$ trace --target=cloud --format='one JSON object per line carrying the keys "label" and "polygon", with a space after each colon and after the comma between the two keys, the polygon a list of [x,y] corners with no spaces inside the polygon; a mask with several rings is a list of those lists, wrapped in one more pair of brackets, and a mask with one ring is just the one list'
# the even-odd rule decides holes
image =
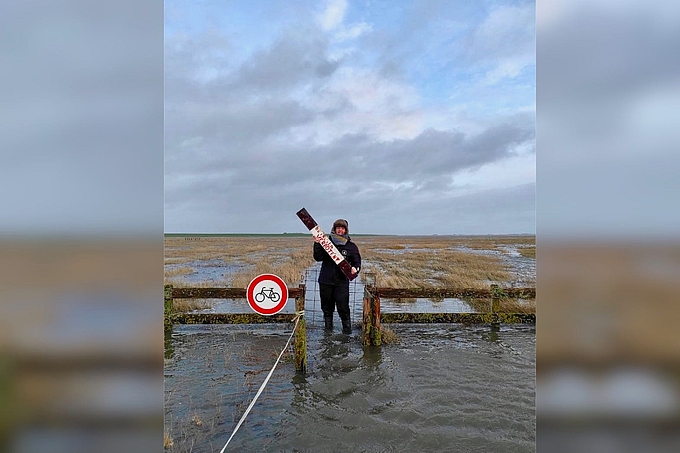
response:
{"label": "cloud", "polygon": [[[219,195],[230,187],[236,187],[249,197],[257,197],[260,192],[276,194],[278,199],[302,197],[314,191],[341,196],[354,187],[360,194],[373,193],[382,194],[388,188],[397,188],[402,199],[412,199],[421,196],[439,197],[444,189],[452,193],[473,193],[469,188],[458,190],[452,183],[452,176],[462,171],[477,168],[489,163],[511,158],[515,155],[516,147],[533,143],[534,135],[531,123],[517,124],[507,121],[491,127],[479,134],[471,135],[450,131],[427,130],[412,139],[377,142],[365,134],[346,135],[326,145],[308,148],[291,144],[283,147],[254,142],[243,149],[236,145],[226,153],[214,149],[201,160],[201,165],[188,166],[180,188],[179,180],[173,180],[174,189],[167,190],[166,201],[173,202],[186,198],[189,193],[219,199],[228,197]],[[522,184],[532,180],[533,175],[529,174]],[[184,162],[194,160],[197,156],[188,156]]]}
{"label": "cloud", "polygon": [[[439,212],[464,206],[470,225],[527,232],[534,228],[526,216],[505,225],[474,221],[475,203],[461,204],[463,200],[487,199],[533,182],[533,171],[519,171],[534,164],[534,109],[506,108],[480,118],[443,97],[434,104],[425,99],[420,81],[439,84],[452,57],[445,52],[448,33],[456,27],[449,21],[437,22],[440,14],[450,14],[442,1],[436,15],[425,8],[412,11],[387,33],[366,15],[358,22],[346,24],[346,3],[327,3],[325,23],[283,24],[267,44],[241,56],[236,40],[216,33],[166,39],[166,60],[172,69],[166,80],[166,220],[170,231],[255,231],[302,231],[295,216],[289,224],[281,221],[304,205],[320,213],[334,207],[359,217],[381,211],[385,215],[364,226],[375,232],[390,231],[389,211],[406,209],[428,219],[427,208]],[[533,215],[533,199],[525,192],[495,212],[505,212],[516,207]],[[403,233],[434,232],[424,222],[400,225]],[[484,103],[496,95],[479,89],[479,102]],[[383,70],[388,59],[396,64],[393,72]],[[502,177],[504,171],[518,172],[515,177]],[[426,78],[410,77],[413,73],[426,74]],[[371,43],[374,38],[388,49]],[[496,178],[493,185],[484,178]]]}
{"label": "cloud", "polygon": [[346,134],[368,134],[379,140],[386,140],[398,138],[410,138],[418,134],[423,129],[418,95],[412,86],[399,81],[386,78],[372,70],[345,66],[338,69],[337,73],[321,88],[306,98],[305,103],[309,108],[329,113],[318,117],[315,121],[296,131],[300,136],[309,138],[319,144],[328,143]]}
{"label": "cloud", "polygon": [[502,80],[516,77],[524,68],[535,64],[535,4],[531,2],[523,5],[501,5],[491,10],[483,22],[472,31],[468,38],[467,55],[472,61],[489,66],[482,83],[490,85],[497,83]]}
{"label": "cloud", "polygon": [[347,0],[328,0],[326,8],[318,17],[317,19],[324,30],[331,30],[336,28],[343,22],[347,6]]}
{"label": "cloud", "polygon": [[256,52],[238,71],[235,83],[241,86],[259,90],[286,89],[302,83],[309,78],[321,77],[322,78],[330,76],[338,67],[338,62],[329,60],[326,56],[328,42],[326,37],[313,28],[304,28],[302,29],[289,29],[267,49]]}
{"label": "cloud", "polygon": [[336,32],[334,35],[334,40],[338,42],[355,39],[369,32],[373,29],[371,25],[365,22],[361,22],[347,27],[344,27]]}

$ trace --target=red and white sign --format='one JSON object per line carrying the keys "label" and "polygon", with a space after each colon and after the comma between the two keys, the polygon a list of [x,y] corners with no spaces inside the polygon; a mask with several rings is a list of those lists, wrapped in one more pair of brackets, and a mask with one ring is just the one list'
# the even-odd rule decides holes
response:
{"label": "red and white sign", "polygon": [[326,251],[336,264],[340,264],[345,259],[329,238],[321,229],[318,225],[311,229],[310,231],[314,237],[321,239],[319,243]]}
{"label": "red and white sign", "polygon": [[288,290],[284,281],[276,275],[270,274],[261,274],[253,279],[248,285],[246,295],[248,303],[255,312],[262,315],[273,315],[280,312],[286,305],[288,298]]}
{"label": "red and white sign", "polygon": [[329,238],[323,232],[316,222],[307,211],[304,207],[296,213],[296,214],[309,230],[314,237],[320,239],[319,243],[347,277],[351,281],[357,277],[359,273],[351,273],[352,265],[344,258]]}

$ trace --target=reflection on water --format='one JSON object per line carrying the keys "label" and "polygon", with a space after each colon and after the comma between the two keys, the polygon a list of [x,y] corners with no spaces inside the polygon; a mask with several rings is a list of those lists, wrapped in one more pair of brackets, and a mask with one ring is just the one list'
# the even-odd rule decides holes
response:
{"label": "reflection on water", "polygon": [[[468,327],[451,324],[415,325],[400,324],[389,326],[400,338],[400,344],[363,348],[358,330],[350,336],[313,329],[308,331],[308,374],[295,373],[291,355],[282,360],[248,417],[230,444],[230,451],[496,451],[534,452],[534,392],[535,326],[504,326],[491,331],[488,326]],[[211,452],[221,449],[285,344],[292,325],[261,326],[208,325],[204,326],[176,326],[166,344],[166,430],[175,441],[169,451]]]}

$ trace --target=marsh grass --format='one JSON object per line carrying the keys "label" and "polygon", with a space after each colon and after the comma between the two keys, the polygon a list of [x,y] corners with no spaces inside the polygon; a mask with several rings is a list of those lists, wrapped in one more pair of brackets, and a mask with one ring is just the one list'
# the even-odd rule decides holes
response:
{"label": "marsh grass", "polygon": [[166,278],[170,278],[182,275],[189,275],[193,273],[194,273],[194,269],[190,267],[184,266],[180,266],[182,267],[178,267],[165,270],[165,276]]}
{"label": "marsh grass", "polygon": [[312,237],[202,237],[198,240],[187,241],[182,237],[165,237],[165,264],[179,264],[200,261],[221,261],[226,266],[239,266],[243,269],[227,276],[222,281],[210,282],[206,285],[185,283],[180,279],[172,278],[183,275],[174,270],[165,270],[165,282],[179,287],[186,286],[197,287],[216,286],[245,288],[255,276],[265,273],[272,273],[279,276],[290,286],[295,286],[300,283],[303,271],[314,263],[312,255]]}
{"label": "marsh grass", "polygon": [[528,300],[524,300],[520,301],[515,299],[508,299],[502,300],[500,302],[499,312],[508,313],[536,313],[536,308],[535,299]]}
{"label": "marsh grass", "polygon": [[210,308],[213,305],[205,299],[174,299],[173,302],[173,311],[182,313]]}
{"label": "marsh grass", "polygon": [[465,302],[469,304],[476,312],[485,313],[491,312],[492,308],[492,299],[474,299],[465,299]]}
{"label": "marsh grass", "polygon": [[[494,254],[480,254],[455,249],[461,247],[477,250],[499,251],[503,246],[517,246],[518,252],[528,257],[535,256],[535,236],[359,236],[352,239],[360,248],[363,263],[361,276],[363,283],[374,284],[374,277],[378,286],[399,288],[423,287],[487,288],[492,283],[507,284],[512,280],[512,274],[500,257]],[[180,266],[165,272],[166,284],[197,287],[205,286],[246,287],[255,276],[265,273],[277,274],[291,287],[299,284],[304,270],[314,264],[311,236],[274,236],[270,237],[202,237],[191,241],[181,237],[165,237],[165,264],[179,264],[197,261],[220,260],[227,265],[244,267],[238,271],[218,282],[185,284],[180,277],[189,273],[189,266]]]}
{"label": "marsh grass", "polygon": [[193,288],[211,288],[217,286],[221,286],[216,284],[212,281],[202,281],[194,282],[196,281],[188,282],[174,278],[170,278],[165,280],[164,284],[169,285],[180,288],[186,287]]}
{"label": "marsh grass", "polygon": [[174,444],[173,440],[170,434],[166,431],[164,434],[164,443],[163,441],[164,449],[166,449],[171,448]]}
{"label": "marsh grass", "polygon": [[527,258],[531,258],[535,259],[536,257],[536,248],[534,247],[528,247],[524,248],[518,248],[518,252],[524,257]]}
{"label": "marsh grass", "polygon": [[[528,314],[536,313],[536,308],[535,299],[518,301],[517,299],[500,299],[498,313],[530,313]],[[476,311],[482,313],[489,313],[492,309],[492,299],[466,299],[466,302]]]}
{"label": "marsh grass", "polygon": [[399,343],[400,339],[396,333],[391,329],[381,325],[381,342],[386,345]]}
{"label": "marsh grass", "polygon": [[487,288],[490,282],[507,282],[512,275],[497,256],[480,255],[459,251],[446,249],[422,250],[405,252],[401,254],[386,254],[367,247],[363,253],[362,258],[367,263],[363,266],[366,271],[375,273],[378,286],[399,288],[418,287],[447,287],[470,288]]}

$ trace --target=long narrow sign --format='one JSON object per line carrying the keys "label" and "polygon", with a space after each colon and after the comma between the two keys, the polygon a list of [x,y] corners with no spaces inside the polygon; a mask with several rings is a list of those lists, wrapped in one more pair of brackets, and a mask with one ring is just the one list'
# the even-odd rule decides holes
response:
{"label": "long narrow sign", "polygon": [[357,277],[358,273],[352,275],[350,264],[343,256],[328,237],[321,229],[315,220],[314,220],[304,207],[296,213],[300,219],[310,231],[313,236],[320,238],[320,244],[347,277],[351,281]]}

